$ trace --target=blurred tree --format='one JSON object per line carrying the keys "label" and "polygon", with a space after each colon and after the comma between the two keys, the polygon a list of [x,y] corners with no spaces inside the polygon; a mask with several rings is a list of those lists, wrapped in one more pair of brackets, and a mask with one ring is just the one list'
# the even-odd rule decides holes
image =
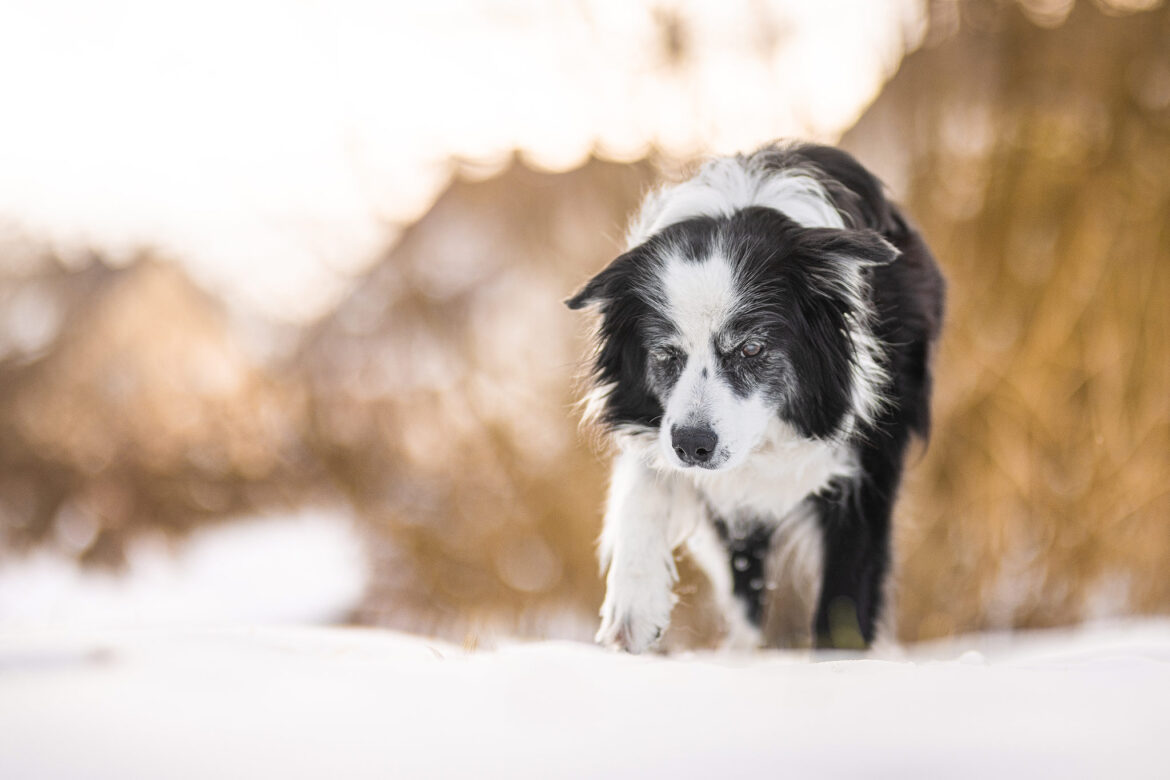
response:
{"label": "blurred tree", "polygon": [[911,55],[843,143],[881,173],[921,224],[951,280],[949,319],[939,362],[935,433],[925,460],[914,472],[902,523],[901,633],[906,640],[987,628],[1048,626],[1103,615],[1170,610],[1170,582],[1163,573],[1170,558],[1170,308],[1164,303],[1170,296],[1170,8],[1126,13],[1152,2],[964,2],[931,2],[931,32],[923,49]]}
{"label": "blurred tree", "polygon": [[566,174],[535,171],[518,160],[487,181],[455,180],[425,216],[355,286],[353,294],[308,334],[301,357],[312,399],[312,443],[376,531],[374,584],[361,619],[388,625],[459,636],[487,625],[527,633],[580,634],[579,626],[589,630],[601,594],[593,550],[603,489],[600,461],[578,434],[568,381],[585,352],[584,331],[559,302],[589,274],[619,252],[626,217],[650,178],[649,166],[592,161]]}
{"label": "blurred tree", "polygon": [[299,441],[304,399],[297,389],[281,384],[246,358],[221,306],[195,287],[177,267],[144,255],[123,268],[114,268],[95,255],[74,269],[47,252],[21,250],[28,262],[15,262],[10,248],[0,288],[4,324],[0,346],[0,542],[9,550],[44,542],[85,561],[120,563],[127,539],[145,530],[179,531],[198,523],[274,505],[292,505],[305,500],[316,468]]}

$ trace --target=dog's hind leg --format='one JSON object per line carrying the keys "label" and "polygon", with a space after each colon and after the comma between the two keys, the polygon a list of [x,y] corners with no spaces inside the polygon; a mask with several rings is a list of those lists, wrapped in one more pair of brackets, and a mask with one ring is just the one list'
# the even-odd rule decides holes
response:
{"label": "dog's hind leg", "polygon": [[[825,546],[821,589],[813,627],[817,647],[823,649],[866,649],[872,644],[881,621],[890,566],[891,520],[893,503],[901,473],[901,450],[892,446],[893,456],[863,458],[864,478],[840,483],[816,498]],[[904,439],[894,442],[902,446]]]}

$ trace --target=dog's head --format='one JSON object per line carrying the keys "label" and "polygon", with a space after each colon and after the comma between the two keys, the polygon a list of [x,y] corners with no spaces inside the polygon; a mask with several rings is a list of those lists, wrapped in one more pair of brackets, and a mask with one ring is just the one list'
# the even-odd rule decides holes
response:
{"label": "dog's head", "polygon": [[870,421],[881,406],[885,375],[880,347],[873,335],[868,267],[893,260],[898,251],[873,231],[829,228],[805,228],[771,207],[748,207],[729,216],[689,218],[667,227],[613,261],[566,303],[572,310],[594,305],[600,313],[594,366],[593,410],[599,422],[611,430],[657,436],[661,463],[677,468],[730,469],[741,463],[760,445],[770,425],[779,419],[801,438],[822,439],[849,434],[857,421]]}

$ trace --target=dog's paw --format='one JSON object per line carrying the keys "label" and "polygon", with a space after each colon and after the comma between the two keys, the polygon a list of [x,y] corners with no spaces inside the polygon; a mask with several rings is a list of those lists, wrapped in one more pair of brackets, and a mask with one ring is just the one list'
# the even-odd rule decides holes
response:
{"label": "dog's paw", "polygon": [[651,647],[662,635],[668,626],[675,599],[672,589],[674,580],[669,567],[665,566],[660,576],[624,576],[612,569],[608,579],[607,594],[600,613],[602,621],[595,638],[598,643],[604,646],[637,654]]}

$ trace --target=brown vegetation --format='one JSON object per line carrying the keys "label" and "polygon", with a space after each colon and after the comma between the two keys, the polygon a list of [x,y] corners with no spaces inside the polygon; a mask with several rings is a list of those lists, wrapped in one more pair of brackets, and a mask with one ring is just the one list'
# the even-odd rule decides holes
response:
{"label": "brown vegetation", "polygon": [[1119,17],[1080,1],[1065,22],[1046,30],[1011,4],[961,3],[961,29],[912,55],[845,142],[881,172],[920,223],[951,279],[948,321],[938,367],[935,435],[924,460],[913,472],[902,513],[900,634],[910,640],[975,629],[1047,626],[1091,617],[1170,609],[1170,584],[1164,575],[1170,545],[1170,236],[1170,8]]}

